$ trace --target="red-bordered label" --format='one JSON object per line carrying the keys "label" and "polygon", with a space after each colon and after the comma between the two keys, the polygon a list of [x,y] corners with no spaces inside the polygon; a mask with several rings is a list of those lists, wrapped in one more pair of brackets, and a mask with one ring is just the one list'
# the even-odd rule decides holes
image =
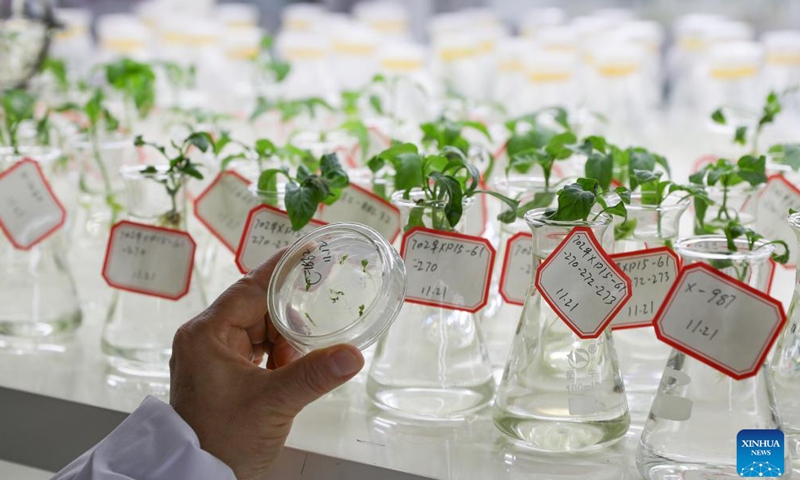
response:
{"label": "red-bordered label", "polygon": [[247,220],[249,212],[259,204],[258,200],[248,189],[250,182],[235,171],[228,170],[220,173],[206,189],[199,195],[194,204],[195,214],[200,222],[233,253],[235,253]]}
{"label": "red-bordered label", "polygon": [[510,238],[506,244],[499,288],[500,295],[509,304],[523,306],[527,298],[531,293],[533,276],[532,234],[520,232]]}
{"label": "red-bordered label", "polygon": [[555,312],[581,339],[598,338],[632,296],[631,281],[606,253],[588,227],[575,227],[537,269],[535,279],[535,285],[543,298]]}
{"label": "red-bordered label", "polygon": [[390,243],[394,243],[401,230],[401,213],[396,206],[375,194],[355,184],[352,184],[344,190],[341,197],[332,205],[322,205],[319,214],[319,219],[327,223],[344,222],[355,222],[364,224],[374,229],[384,236]]}
{"label": "red-bordered label", "polygon": [[29,250],[62,227],[66,219],[66,211],[56,196],[37,162],[29,158],[24,158],[8,169],[0,173],[0,228],[15,248],[21,250]]}
{"label": "red-bordered label", "polygon": [[[789,209],[800,205],[800,190],[782,175],[778,174],[769,177],[767,184],[760,192],[756,203],[755,224],[755,230],[769,240],[782,240],[792,247],[796,244],[796,237],[792,228],[788,222]],[[798,253],[796,248],[790,248],[790,259],[784,267],[790,269],[795,269],[797,263]]]}
{"label": "red-bordered label", "polygon": [[185,296],[190,290],[196,244],[187,232],[127,221],[120,221],[112,227],[106,251],[102,274],[107,283],[114,288],[176,301]]}
{"label": "red-bordered label", "polygon": [[616,330],[652,326],[654,320],[657,313],[678,276],[680,269],[680,260],[673,250],[667,247],[655,248],[611,255],[612,259],[631,280],[632,292],[632,297],[612,321],[611,327]]}
{"label": "red-bordered label", "polygon": [[688,355],[738,380],[756,375],[787,320],[781,304],[777,300],[701,262],[684,267],[657,315],[654,326],[659,339]]}
{"label": "red-bordered label", "polygon": [[249,212],[246,224],[236,251],[236,265],[242,273],[247,273],[268,259],[282,248],[290,246],[304,235],[325,224],[326,223],[314,219],[300,231],[292,230],[291,222],[286,212],[269,205],[260,205]]}
{"label": "red-bordered label", "polygon": [[407,283],[406,302],[476,313],[488,303],[489,290],[496,252],[488,240],[478,237],[417,227],[406,233],[403,237],[401,245],[401,255],[404,259],[407,273]]}

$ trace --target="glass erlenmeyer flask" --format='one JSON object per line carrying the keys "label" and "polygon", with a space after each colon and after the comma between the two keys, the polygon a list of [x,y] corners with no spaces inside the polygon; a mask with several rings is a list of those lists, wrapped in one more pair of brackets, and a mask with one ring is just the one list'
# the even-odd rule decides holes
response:
{"label": "glass erlenmeyer flask", "polygon": [[[481,323],[481,329],[486,342],[492,364],[495,368],[500,369],[504,368],[510,351],[513,338],[522,310],[522,306],[510,303],[503,299],[499,292],[499,288],[506,251],[509,239],[520,233],[529,233],[529,229],[524,220],[519,219],[510,224],[499,223],[499,247],[495,265],[493,282],[490,290],[492,294],[486,307],[478,313]],[[535,194],[545,191],[544,179],[538,177],[520,176],[505,176],[494,181],[494,189],[507,197],[519,200],[521,205],[533,200]],[[555,199],[555,191],[551,197]]]}
{"label": "glass erlenmeyer flask", "polygon": [[[800,452],[800,267],[798,267],[798,279],[795,283],[794,293],[788,313],[788,323],[778,340],[774,355],[771,362],[771,367],[776,390],[776,396],[782,420],[784,424],[786,437],[786,447],[795,458]],[[800,213],[789,216],[789,222],[800,240]]]}
{"label": "glass erlenmeyer flask", "polygon": [[[640,472],[646,479],[709,478],[740,478],[736,471],[737,435],[741,429],[781,429],[781,423],[776,404],[772,379],[765,363],[755,376],[739,381],[673,348],[666,366],[652,407],[644,427],[637,453],[636,462]],[[774,248],[763,241],[756,242],[751,251],[745,239],[736,239],[737,252],[729,252],[725,236],[701,236],[679,241],[675,246],[685,265],[701,262],[720,267],[720,271],[761,291],[765,290],[768,282],[767,265]],[[787,448],[785,466],[791,465]]]}
{"label": "glass erlenmeyer flask", "polygon": [[[173,337],[178,327],[201,312],[207,305],[197,268],[193,268],[189,292],[177,301],[143,294],[119,290],[115,291],[108,309],[102,339],[102,350],[113,367],[125,373],[136,375],[167,376]],[[157,174],[145,175],[140,167],[124,168],[122,174],[126,186],[128,219],[134,222],[186,231],[186,200],[185,179],[173,200],[162,183],[168,174],[161,168]],[[165,218],[169,220],[168,225],[164,225]]]}
{"label": "glass erlenmeyer flask", "polygon": [[[533,449],[546,452],[572,452],[593,450],[622,438],[629,428],[630,417],[611,332],[608,328],[596,339],[580,339],[543,299],[535,287],[526,301],[494,407],[494,424],[503,432]],[[542,263],[576,226],[590,227],[607,252],[613,246],[605,233],[612,220],[605,214],[592,221],[563,222],[547,220],[544,209],[535,209],[524,216],[533,233],[533,277]]]}
{"label": "glass erlenmeyer flask", "polygon": [[[397,319],[387,333],[378,342],[367,380],[367,392],[371,399],[379,406],[400,415],[424,419],[440,419],[460,417],[488,404],[493,395],[495,387],[487,351],[474,314],[431,306],[420,305],[406,302]],[[443,216],[443,204],[427,202],[422,191],[412,191],[408,199],[403,199],[403,192],[396,192],[392,199],[402,213],[402,224],[406,225],[412,210],[422,208],[426,226],[430,226],[431,216]],[[473,199],[467,199],[464,204],[465,209],[472,207]],[[455,227],[456,231],[463,230],[463,220]]]}
{"label": "glass erlenmeyer flask", "polygon": [[[16,249],[6,236],[0,231],[0,335],[20,337],[42,337],[74,331],[82,322],[82,313],[79,303],[74,278],[65,257],[65,249],[62,232],[56,231],[45,239],[28,250]],[[0,153],[0,171],[5,171],[23,158],[8,151],[9,153]],[[46,173],[51,165],[45,163],[41,170]],[[41,164],[44,157],[37,156],[33,159]]]}
{"label": "glass erlenmeyer flask", "polygon": [[[614,330],[613,334],[619,362],[631,411],[647,413],[652,402],[652,397],[657,389],[671,348],[657,339],[652,326],[638,328]],[[626,207],[628,211],[628,220],[635,222],[634,230],[627,236],[616,241],[614,253],[624,253],[667,246],[673,249],[674,243],[678,238],[680,218],[692,201],[677,193],[669,196],[659,205],[647,205],[642,193],[631,194],[631,203]],[[656,311],[652,311],[652,318],[656,316]]]}

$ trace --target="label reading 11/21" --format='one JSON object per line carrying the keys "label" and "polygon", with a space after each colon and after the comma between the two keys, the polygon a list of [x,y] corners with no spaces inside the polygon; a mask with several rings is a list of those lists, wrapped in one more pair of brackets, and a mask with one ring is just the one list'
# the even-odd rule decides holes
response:
{"label": "label reading 11/21", "polygon": [[632,296],[631,281],[604,251],[590,229],[585,227],[575,227],[541,265],[536,273],[535,284],[543,298],[566,324],[581,338],[597,338]]}
{"label": "label reading 11/21", "polygon": [[393,243],[401,231],[401,217],[399,209],[390,203],[374,194],[356,185],[352,184],[344,190],[340,199],[332,205],[322,206],[319,216],[321,220],[328,223],[343,222],[356,222],[364,224],[376,230],[388,240]]}
{"label": "label reading 11/21", "polygon": [[657,336],[664,342],[738,380],[754,376],[758,371],[773,344],[786,322],[786,318],[780,302],[702,263],[695,263],[683,269],[658,313],[654,324]]}
{"label": "label reading 11/21", "polygon": [[110,286],[120,289],[177,301],[189,292],[196,245],[190,235],[186,232],[125,221],[120,221],[112,227],[103,268],[103,276]]}
{"label": "label reading 11/21", "polygon": [[612,259],[631,280],[632,292],[632,298],[616,316],[611,323],[612,328],[617,329],[652,326],[653,321],[664,300],[678,276],[679,268],[679,261],[677,255],[670,249],[666,247],[655,248],[612,255]]}
{"label": "label reading 11/21", "polygon": [[488,300],[489,287],[494,263],[495,251],[487,239],[423,228],[415,228],[404,235],[401,247],[401,255],[404,259],[407,273],[407,302],[472,312],[476,312],[485,306]]}
{"label": "label reading 11/21", "polygon": [[53,193],[37,162],[26,158],[0,174],[0,228],[15,248],[23,250],[28,250],[57,230],[63,225],[66,217],[65,210]]}
{"label": "label reading 11/21", "polygon": [[294,231],[287,213],[274,207],[266,205],[261,205],[250,211],[236,254],[236,264],[242,273],[247,273],[271,257],[280,249],[290,246],[304,235],[323,225],[325,223],[313,220],[300,231]]}
{"label": "label reading 11/21", "polygon": [[235,253],[250,211],[259,205],[259,201],[248,189],[250,182],[235,172],[231,171],[222,171],[209,186],[195,201],[195,213],[198,218],[231,252]]}

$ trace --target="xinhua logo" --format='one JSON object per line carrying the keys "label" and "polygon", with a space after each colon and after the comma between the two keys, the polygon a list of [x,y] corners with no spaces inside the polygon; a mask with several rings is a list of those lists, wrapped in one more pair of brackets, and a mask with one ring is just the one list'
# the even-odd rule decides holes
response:
{"label": "xinhua logo", "polygon": [[780,477],[784,472],[784,433],[780,430],[741,430],[737,436],[737,471],[741,477]]}

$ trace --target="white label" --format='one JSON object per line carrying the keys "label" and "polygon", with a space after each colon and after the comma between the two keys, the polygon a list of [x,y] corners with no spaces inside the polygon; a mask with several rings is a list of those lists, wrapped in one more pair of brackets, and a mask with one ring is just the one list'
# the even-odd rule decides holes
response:
{"label": "white label", "polygon": [[119,289],[175,300],[180,299],[188,293],[190,287],[196,244],[187,232],[124,221],[116,223],[112,228],[103,269],[103,276],[109,285]]}
{"label": "white label", "polygon": [[580,338],[597,338],[629,299],[632,295],[629,278],[616,266],[599,244],[590,229],[583,227],[575,227],[537,270],[535,284],[544,299],[559,316]]}
{"label": "white label", "polygon": [[769,350],[786,322],[786,318],[780,302],[704,264],[696,263],[683,269],[658,315],[655,322],[657,336],[670,345],[736,379],[746,378],[755,375],[764,361]]}
{"label": "white label", "polygon": [[668,294],[679,273],[678,258],[672,250],[666,247],[612,255],[612,259],[631,280],[632,298],[612,321],[612,328],[629,328],[651,326],[654,319],[664,300]]}
{"label": "white label", "polygon": [[242,273],[247,273],[274,255],[278,250],[289,246],[324,223],[313,220],[300,231],[294,231],[287,213],[274,207],[266,205],[260,205],[250,212],[237,250],[236,261],[238,267]]}
{"label": "white label", "polygon": [[249,182],[238,174],[232,171],[225,171],[220,173],[207,189],[195,200],[195,213],[198,218],[230,251],[235,253],[247,220],[249,212],[260,204],[259,200],[248,190]]}
{"label": "white label", "polygon": [[65,210],[53,193],[37,162],[26,158],[0,174],[0,228],[16,249],[28,250],[61,227],[66,219]]}
{"label": "white label", "polygon": [[512,237],[507,242],[500,282],[499,290],[502,297],[507,303],[522,306],[531,292],[533,267],[532,262],[532,249],[533,245],[531,233],[518,233]]}
{"label": "white label", "polygon": [[472,312],[478,312],[488,301],[489,286],[496,252],[486,239],[424,228],[416,228],[404,235],[401,250],[407,270],[407,289],[406,298],[408,302]]}
{"label": "white label", "polygon": [[376,230],[392,244],[401,231],[401,216],[398,208],[374,194],[356,185],[351,185],[344,190],[340,199],[332,205],[326,205],[322,207],[319,218],[327,223],[344,222],[355,222],[364,224]]}
{"label": "white label", "polygon": [[[783,240],[790,246],[794,246],[797,241],[793,230],[787,220],[790,208],[797,208],[800,203],[800,190],[790,183],[781,174],[770,177],[766,186],[759,196],[756,206],[756,215],[755,230],[769,240]],[[797,248],[790,248],[790,260],[785,266],[793,269],[797,263]]]}

